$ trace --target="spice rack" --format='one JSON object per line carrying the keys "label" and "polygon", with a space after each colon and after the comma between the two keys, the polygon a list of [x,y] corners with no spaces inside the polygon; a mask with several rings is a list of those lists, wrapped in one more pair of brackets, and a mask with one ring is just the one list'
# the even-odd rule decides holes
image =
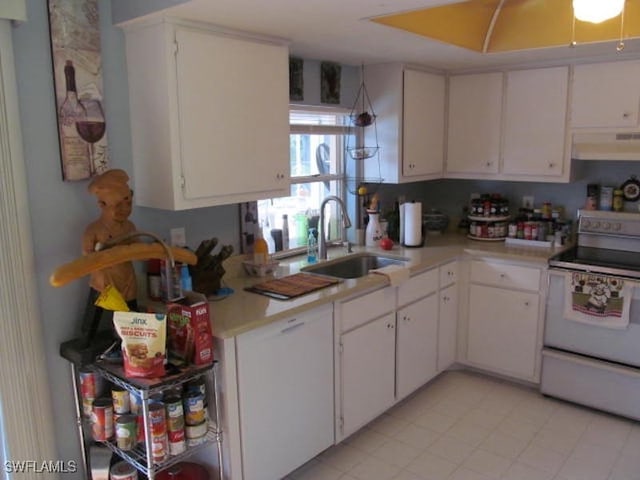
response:
{"label": "spice rack", "polygon": [[469,215],[468,218],[470,221],[469,232],[467,237],[474,240],[487,241],[504,241],[508,233],[508,221],[510,217],[509,215],[501,216],[479,216]]}
{"label": "spice rack", "polygon": [[[149,480],[153,480],[158,473],[184,460],[208,445],[216,444],[218,460],[219,479],[223,480],[222,459],[222,434],[219,424],[220,415],[217,397],[217,384],[215,371],[217,362],[204,366],[192,366],[180,368],[178,372],[170,374],[158,379],[130,378],[125,377],[122,365],[99,361],[90,366],[107,381],[142,398],[141,407],[144,426],[145,442],[137,445],[132,450],[121,450],[114,440],[94,443],[106,447],[146,476]],[[176,388],[200,377],[204,377],[209,406],[208,413],[208,428],[202,442],[196,445],[188,446],[183,453],[168,456],[166,460],[154,464],[151,448],[145,447],[152,444],[149,411],[150,398]],[[91,478],[91,472],[86,450],[92,440],[84,433],[86,420],[83,416],[82,401],[79,394],[78,381],[78,373],[76,365],[72,363],[72,372],[76,404],[77,421],[80,433],[87,478]]]}

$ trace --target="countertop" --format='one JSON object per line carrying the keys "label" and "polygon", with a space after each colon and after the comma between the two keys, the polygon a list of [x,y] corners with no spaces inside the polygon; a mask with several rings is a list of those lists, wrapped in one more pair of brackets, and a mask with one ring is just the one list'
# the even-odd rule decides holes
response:
{"label": "countertop", "polygon": [[[275,321],[293,316],[310,308],[377,289],[389,283],[385,276],[372,274],[356,279],[346,279],[335,285],[289,300],[278,300],[244,290],[244,288],[273,277],[256,278],[247,276],[243,271],[241,262],[246,257],[239,255],[229,259],[224,265],[227,272],[223,279],[223,283],[235,291],[231,295],[210,301],[210,308],[214,336],[221,339],[230,338]],[[410,248],[395,246],[389,252],[376,247],[353,247],[354,252],[369,252],[408,259],[407,265],[412,275],[448,262],[464,255],[496,257],[514,261],[525,261],[546,265],[549,257],[569,247],[547,247],[509,246],[502,242],[489,242],[470,239],[460,234],[450,233],[440,235],[426,236],[425,246],[418,248]],[[280,260],[280,264],[274,276],[278,278],[299,272],[301,268],[307,266],[306,256],[298,256]],[[342,247],[328,249],[328,260],[346,255],[346,249]]]}

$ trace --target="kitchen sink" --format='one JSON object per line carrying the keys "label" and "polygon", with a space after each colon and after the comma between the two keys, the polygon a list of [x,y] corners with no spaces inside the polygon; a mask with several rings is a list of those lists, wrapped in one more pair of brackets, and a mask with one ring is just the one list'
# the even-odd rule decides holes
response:
{"label": "kitchen sink", "polygon": [[405,265],[406,259],[366,253],[361,253],[343,257],[325,262],[308,266],[301,269],[302,271],[307,272],[326,275],[346,279],[360,278],[368,274],[370,270],[384,267],[390,265]]}

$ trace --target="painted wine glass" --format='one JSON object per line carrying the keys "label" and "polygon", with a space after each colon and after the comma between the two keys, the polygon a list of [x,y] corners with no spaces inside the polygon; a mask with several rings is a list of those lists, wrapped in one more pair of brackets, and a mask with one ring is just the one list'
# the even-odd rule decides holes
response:
{"label": "painted wine glass", "polygon": [[90,163],[90,177],[96,173],[96,160],[95,143],[102,139],[105,133],[106,125],[104,115],[100,101],[93,98],[84,98],[79,101],[85,109],[85,115],[76,120],[76,129],[79,135],[85,142],[89,143]]}

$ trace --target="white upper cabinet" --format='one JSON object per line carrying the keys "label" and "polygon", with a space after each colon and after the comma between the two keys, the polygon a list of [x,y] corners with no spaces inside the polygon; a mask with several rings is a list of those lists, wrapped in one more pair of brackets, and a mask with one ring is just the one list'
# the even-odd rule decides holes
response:
{"label": "white upper cabinet", "polygon": [[624,128],[637,129],[640,124],[640,60],[630,61],[578,65],[574,67],[571,112],[571,127],[576,128]]}
{"label": "white upper cabinet", "polygon": [[562,177],[565,173],[568,179],[568,163],[565,159],[569,150],[566,131],[568,83],[568,67],[534,69],[507,72],[502,161],[502,172],[506,175],[549,176]]}
{"label": "white upper cabinet", "polygon": [[135,197],[137,205],[172,210],[177,210],[234,203],[289,194],[288,51],[286,46],[165,20],[125,26],[127,62],[129,81]]}
{"label": "white upper cabinet", "polygon": [[499,168],[503,83],[502,72],[451,76],[449,80],[449,100],[446,172],[448,177],[466,178],[464,174],[497,174]]}
{"label": "white upper cabinet", "polygon": [[378,156],[363,160],[365,176],[374,179],[382,177],[384,183],[400,183],[441,178],[444,156],[445,84],[445,76],[405,68],[402,64],[382,64],[365,67],[364,81],[375,113],[377,117],[375,126],[365,127],[365,145],[375,145],[376,137],[380,147]]}

